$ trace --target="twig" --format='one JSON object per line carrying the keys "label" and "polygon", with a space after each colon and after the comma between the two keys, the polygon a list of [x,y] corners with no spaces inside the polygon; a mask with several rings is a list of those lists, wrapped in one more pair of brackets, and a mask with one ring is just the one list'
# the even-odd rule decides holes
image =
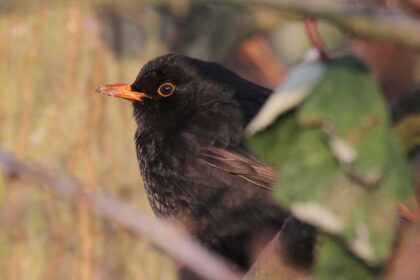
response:
{"label": "twig", "polygon": [[232,3],[240,5],[263,6],[288,12],[306,17],[310,17],[328,20],[343,30],[351,32],[357,36],[384,39],[420,50],[420,19],[396,10],[389,10],[376,6],[362,4],[362,1],[340,0],[205,0],[207,1],[200,0],[206,3]]}
{"label": "twig", "polygon": [[318,51],[320,58],[324,60],[328,60],[330,58],[329,57],[325,49],[323,41],[318,29],[317,23],[315,19],[311,18],[307,18],[304,22],[308,38],[313,47]]}
{"label": "twig", "polygon": [[410,224],[406,224],[402,226],[399,230],[399,238],[395,245],[394,252],[387,266],[386,271],[386,275],[381,279],[420,279],[420,270],[419,261],[420,253],[419,249],[420,239],[420,221]]}
{"label": "twig", "polygon": [[312,274],[308,271],[293,265],[290,262],[288,263],[284,254],[284,250],[285,250],[280,242],[281,236],[280,238],[281,233],[275,234],[275,236],[265,248],[254,263],[250,269],[246,274],[243,280],[266,279],[278,279],[281,274],[281,279],[296,280],[313,280]]}
{"label": "twig", "polygon": [[191,237],[181,233],[173,226],[166,222],[158,220],[142,213],[141,211],[115,198],[101,194],[88,192],[88,189],[103,189],[99,187],[95,188],[88,188],[81,183],[76,179],[72,177],[59,176],[38,167],[34,167],[23,162],[6,153],[0,151],[0,167],[10,179],[15,179],[26,180],[32,183],[47,185],[47,190],[63,198],[69,199],[75,202],[83,200],[95,210],[99,215],[121,224],[134,233],[146,237],[161,248],[181,264],[186,266],[197,274],[205,279],[224,280],[239,280],[242,276],[240,272],[234,269],[232,264],[208,251]]}

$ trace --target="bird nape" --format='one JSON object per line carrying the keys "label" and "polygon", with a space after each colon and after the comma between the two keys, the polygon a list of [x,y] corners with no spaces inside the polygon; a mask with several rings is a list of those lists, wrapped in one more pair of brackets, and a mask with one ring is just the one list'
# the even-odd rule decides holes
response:
{"label": "bird nape", "polygon": [[271,185],[275,177],[275,172],[271,167],[255,158],[244,146],[244,130],[247,124],[258,111],[270,94],[270,90],[243,79],[231,71],[216,63],[207,62],[175,54],[169,54],[150,61],[143,67],[132,85],[122,84],[100,86],[97,91],[106,95],[127,99],[132,101],[137,129],[135,135],[135,143],[140,169],[150,204],[157,216],[170,218],[179,222],[206,247],[226,257],[244,269],[248,269],[256,256],[254,245],[262,240],[266,243],[275,233],[279,231],[288,215],[272,198]]}

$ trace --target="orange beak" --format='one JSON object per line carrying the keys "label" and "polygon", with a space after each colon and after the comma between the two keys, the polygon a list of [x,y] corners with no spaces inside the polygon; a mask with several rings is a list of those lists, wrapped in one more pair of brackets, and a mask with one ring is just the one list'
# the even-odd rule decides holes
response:
{"label": "orange beak", "polygon": [[112,85],[101,85],[97,87],[96,92],[105,95],[124,99],[133,100],[142,102],[145,98],[151,98],[147,94],[140,92],[133,91],[130,85],[126,84],[114,84]]}

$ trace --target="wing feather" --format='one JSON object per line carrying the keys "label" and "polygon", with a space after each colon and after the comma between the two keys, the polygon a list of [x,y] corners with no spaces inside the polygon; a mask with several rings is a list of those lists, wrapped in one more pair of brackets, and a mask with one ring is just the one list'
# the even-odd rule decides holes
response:
{"label": "wing feather", "polygon": [[200,155],[200,160],[209,166],[225,171],[238,176],[252,183],[257,186],[268,190],[272,190],[272,185],[276,177],[276,172],[272,167],[255,159],[250,153],[244,150],[234,151],[220,148],[212,147],[210,148],[204,149]]}

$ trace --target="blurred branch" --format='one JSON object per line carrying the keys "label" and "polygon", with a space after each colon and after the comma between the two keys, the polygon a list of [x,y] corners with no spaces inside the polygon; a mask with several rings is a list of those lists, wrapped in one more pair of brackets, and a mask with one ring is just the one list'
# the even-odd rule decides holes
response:
{"label": "blurred branch", "polygon": [[399,239],[394,250],[394,253],[387,267],[387,277],[384,279],[420,279],[420,268],[419,264],[420,252],[420,223],[418,220],[416,223],[405,225],[400,229]]}
{"label": "blurred branch", "polygon": [[324,43],[318,29],[317,22],[315,19],[311,18],[307,18],[304,22],[305,23],[305,27],[307,34],[309,40],[312,45],[317,51],[321,59],[326,60],[330,59],[329,58],[328,54],[326,52],[324,45]]}
{"label": "blurred branch", "polygon": [[85,201],[90,206],[101,216],[121,224],[128,229],[138,235],[145,236],[150,240],[161,248],[176,260],[190,269],[200,276],[206,279],[235,280],[240,279],[241,274],[233,269],[233,265],[209,252],[201,246],[189,236],[182,234],[171,225],[166,222],[155,219],[128,205],[112,197],[101,194],[89,192],[87,187],[74,178],[70,177],[60,176],[44,170],[38,167],[31,166],[23,162],[4,152],[0,151],[0,167],[5,173],[10,180],[19,179],[31,183],[41,184],[46,186],[46,190],[63,198],[69,199],[73,202]]}
{"label": "blurred branch", "polygon": [[267,246],[252,266],[245,276],[243,280],[264,279],[278,279],[281,274],[281,279],[294,280],[312,280],[313,278],[310,272],[294,266],[287,261],[283,253],[284,249],[281,244],[280,239],[280,233],[278,233]]}
{"label": "blurred branch", "polygon": [[265,6],[299,15],[328,20],[335,24],[340,28],[350,32],[358,36],[365,37],[385,39],[417,49],[420,49],[420,19],[396,10],[389,10],[376,6],[364,4],[360,1],[314,0],[209,0],[205,3],[229,3],[244,4],[254,6]]}

